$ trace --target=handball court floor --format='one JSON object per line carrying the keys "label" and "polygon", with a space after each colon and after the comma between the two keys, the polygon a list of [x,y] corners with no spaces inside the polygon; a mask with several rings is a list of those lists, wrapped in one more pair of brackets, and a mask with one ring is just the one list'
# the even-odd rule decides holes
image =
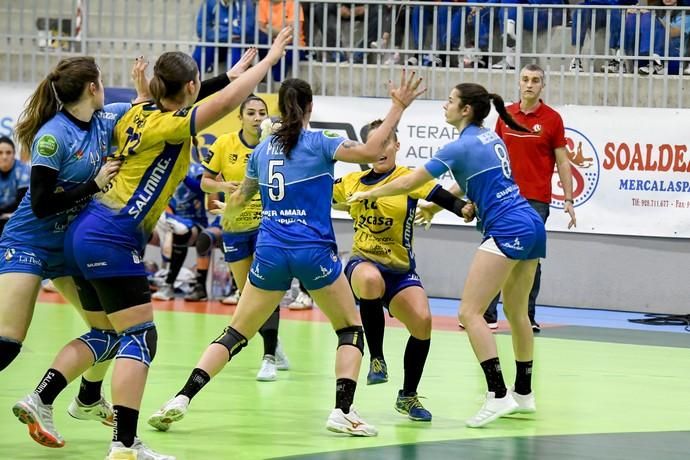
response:
{"label": "handball court floor", "polygon": [[[434,414],[432,423],[412,422],[392,408],[402,381],[402,358],[408,334],[395,319],[390,318],[384,347],[391,380],[386,384],[365,386],[368,357],[365,353],[355,404],[363,416],[380,430],[378,438],[353,438],[330,433],[323,427],[333,403],[335,335],[319,310],[297,311],[281,310],[280,338],[292,365],[289,371],[279,373],[277,382],[256,382],[263,347],[258,337],[195,398],[185,419],[163,434],[146,425],[146,418],[181,387],[205,346],[221,332],[234,308],[215,303],[156,302],[155,306],[159,337],[158,352],[150,372],[141,412],[139,435],[149,446],[182,459],[256,459],[273,458],[341,460],[392,459],[686,459],[690,458],[690,334],[680,326],[648,326],[629,323],[628,318],[642,318],[641,314],[564,308],[538,307],[537,319],[543,324],[542,333],[536,336],[534,385],[538,406],[537,414],[503,418],[481,429],[466,429],[463,421],[479,409],[486,386],[465,334],[458,330],[455,316],[458,300],[431,299],[434,333],[425,373],[419,389],[423,404]],[[57,294],[42,294],[21,356],[0,375],[0,459],[103,459],[110,441],[110,429],[97,423],[72,420],[65,410],[79,387],[76,380],[55,401],[55,423],[67,442],[63,449],[47,449],[33,442],[11,413],[12,404],[34,388],[60,346],[85,330],[80,318]],[[507,383],[514,379],[514,362],[505,321],[501,321],[496,337]]]}

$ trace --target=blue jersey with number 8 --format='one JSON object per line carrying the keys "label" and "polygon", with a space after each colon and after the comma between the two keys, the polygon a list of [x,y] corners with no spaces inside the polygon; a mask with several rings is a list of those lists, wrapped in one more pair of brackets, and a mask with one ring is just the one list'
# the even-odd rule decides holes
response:
{"label": "blue jersey with number 8", "polygon": [[461,133],[459,138],[440,149],[424,167],[433,177],[438,177],[447,171],[451,172],[455,180],[471,201],[475,203],[479,229],[486,235],[490,235],[493,224],[503,215],[511,210],[528,208],[531,212],[531,207],[519,193],[519,189],[512,177],[508,153],[504,143],[494,131],[473,124],[466,127]]}
{"label": "blue jersey with number 8", "polygon": [[305,247],[314,247],[335,244],[335,237],[331,221],[330,213],[333,190],[334,156],[337,149],[346,139],[336,134],[326,131],[311,131],[303,130],[297,144],[290,153],[289,160],[274,141],[272,135],[256,147],[248,162],[246,177],[258,180],[263,208],[261,225],[256,246]]}

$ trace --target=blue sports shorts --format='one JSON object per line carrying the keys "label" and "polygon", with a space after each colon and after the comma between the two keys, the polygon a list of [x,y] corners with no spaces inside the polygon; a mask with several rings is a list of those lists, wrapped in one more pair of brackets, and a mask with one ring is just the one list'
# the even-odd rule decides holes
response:
{"label": "blue sports shorts", "polygon": [[359,263],[367,262],[371,263],[378,268],[384,281],[385,287],[385,291],[382,299],[387,309],[394,296],[403,290],[408,287],[415,286],[423,287],[420,277],[413,269],[405,272],[399,272],[393,271],[382,265],[377,263],[360,257],[354,256],[348,262],[345,268],[345,274],[351,285],[351,277],[354,270]]}
{"label": "blue sports shorts", "polygon": [[230,263],[242,260],[254,254],[258,235],[258,229],[249,232],[235,233],[223,232],[223,249],[225,262]]}
{"label": "blue sports shorts", "polygon": [[512,210],[503,215],[493,223],[490,231],[486,232],[484,241],[492,237],[500,251],[508,258],[518,260],[526,260],[546,257],[546,233],[544,223],[539,215],[531,207]]}
{"label": "blue sports shorts", "polygon": [[254,286],[264,290],[283,291],[289,289],[293,278],[299,279],[307,290],[317,290],[332,284],[338,277],[343,269],[335,245],[316,247],[296,248],[290,249],[272,246],[260,246],[256,248],[253,264],[250,269],[249,280]]}

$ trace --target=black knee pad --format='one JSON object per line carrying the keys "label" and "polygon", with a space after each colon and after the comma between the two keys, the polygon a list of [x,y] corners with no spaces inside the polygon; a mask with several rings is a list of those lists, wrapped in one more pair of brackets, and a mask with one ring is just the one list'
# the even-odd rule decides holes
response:
{"label": "black knee pad", "polygon": [[364,342],[364,332],[362,326],[350,326],[336,331],[338,338],[338,348],[347,345],[356,347],[360,352],[363,356],[365,343]]}
{"label": "black knee pad", "polygon": [[6,337],[0,337],[0,371],[4,370],[19,354],[22,346],[22,343],[14,339]]}
{"label": "black knee pad", "polygon": [[205,256],[209,254],[214,244],[214,235],[205,230],[201,232],[197,238],[196,245],[196,249],[198,256]]}
{"label": "black knee pad", "polygon": [[240,333],[230,326],[227,326],[224,331],[224,333],[211,343],[216,343],[220,344],[224,346],[228,349],[229,353],[229,361],[234,356],[238,354],[247,344],[247,339]]}
{"label": "black knee pad", "polygon": [[187,233],[179,235],[177,234],[173,234],[173,241],[172,239],[173,246],[184,246],[186,247],[192,235],[192,231],[191,230],[187,232]]}

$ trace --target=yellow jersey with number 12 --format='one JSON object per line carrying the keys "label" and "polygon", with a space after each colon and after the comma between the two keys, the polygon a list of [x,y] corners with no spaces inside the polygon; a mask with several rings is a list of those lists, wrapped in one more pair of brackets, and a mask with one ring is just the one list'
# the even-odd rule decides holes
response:
{"label": "yellow jersey with number 12", "polygon": [[[428,198],[439,185],[432,180],[406,195],[399,195],[381,198],[375,201],[365,200],[350,205],[349,212],[354,221],[354,232],[352,253],[397,272],[405,272],[415,268],[414,254],[412,248],[414,218],[418,200]],[[345,203],[348,197],[355,192],[372,190],[397,178],[408,174],[412,171],[406,167],[397,166],[381,176],[370,170],[348,174],[334,182],[333,201],[337,203]]]}
{"label": "yellow jersey with number 12", "polygon": [[[225,181],[236,181],[241,182],[245,177],[248,160],[255,147],[247,144],[242,137],[242,131],[222,135],[213,143],[209,150],[209,157],[202,162],[202,166],[214,176],[220,173]],[[253,231],[259,227],[261,221],[262,209],[260,194],[257,192],[246,205],[240,214],[230,222],[224,215],[221,222],[224,231],[234,233]]]}
{"label": "yellow jersey with number 12", "polygon": [[120,170],[111,183],[110,190],[97,197],[98,201],[112,212],[112,221],[121,231],[132,232],[144,245],[178,185],[184,178],[188,171],[191,158],[191,138],[196,134],[195,121],[196,107],[189,107],[173,112],[163,112],[150,102],[133,106],[117,123],[113,137],[114,153],[110,158],[124,160]]}

